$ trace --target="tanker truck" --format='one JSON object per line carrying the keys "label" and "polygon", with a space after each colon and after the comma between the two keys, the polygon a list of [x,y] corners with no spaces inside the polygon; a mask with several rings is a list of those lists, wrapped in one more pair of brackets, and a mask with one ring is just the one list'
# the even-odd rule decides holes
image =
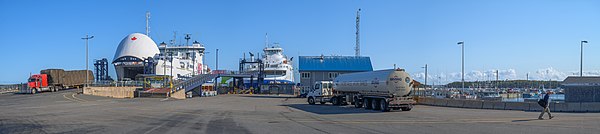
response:
{"label": "tanker truck", "polygon": [[389,69],[376,71],[341,74],[332,81],[317,81],[307,96],[308,102],[311,106],[317,103],[323,104],[330,103],[334,105],[346,105],[349,103],[357,108],[362,108],[376,110],[380,110],[383,112],[394,110],[410,111],[415,103],[411,95],[413,82],[408,73],[406,73],[404,69]]}

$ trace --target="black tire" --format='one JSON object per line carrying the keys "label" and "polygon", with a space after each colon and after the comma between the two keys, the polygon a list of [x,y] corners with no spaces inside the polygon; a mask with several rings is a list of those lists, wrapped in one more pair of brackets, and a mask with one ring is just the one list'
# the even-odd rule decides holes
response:
{"label": "black tire", "polygon": [[31,94],[36,94],[36,92],[37,92],[35,88],[31,90]]}
{"label": "black tire", "polygon": [[363,102],[364,109],[368,109],[366,110],[371,109],[372,109],[371,104],[370,106],[371,102],[371,99],[367,98],[365,98],[364,97]]}
{"label": "black tire", "polygon": [[361,108],[364,106],[358,101],[361,101],[357,98],[353,98],[355,99],[353,101],[355,102],[353,102],[356,109],[357,108]]}
{"label": "black tire", "polygon": [[389,105],[387,101],[384,99],[382,99],[378,102],[380,103],[379,107],[380,105],[380,109],[382,112],[386,112],[390,111]]}
{"label": "black tire", "polygon": [[311,105],[314,105],[315,103],[315,101],[313,97],[309,97],[308,99],[308,103]]}
{"label": "black tire", "polygon": [[375,99],[375,97],[371,102],[372,109],[375,110],[380,110],[379,105],[379,99]]}
{"label": "black tire", "polygon": [[411,110],[413,106],[412,105],[408,105],[408,107],[403,107],[401,108],[403,112],[404,111],[411,111]]}
{"label": "black tire", "polygon": [[334,105],[340,105],[340,101],[339,101],[338,97],[332,97],[331,99],[331,103]]}

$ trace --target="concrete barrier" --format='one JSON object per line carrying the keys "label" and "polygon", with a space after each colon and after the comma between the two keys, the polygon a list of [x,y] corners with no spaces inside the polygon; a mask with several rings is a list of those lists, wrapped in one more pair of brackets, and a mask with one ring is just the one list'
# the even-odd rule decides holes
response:
{"label": "concrete barrier", "polygon": [[83,90],[84,92],[83,93],[87,95],[102,96],[106,97],[119,98],[134,98],[134,92],[137,88],[141,88],[139,87],[87,87]]}
{"label": "concrete barrier", "polygon": [[470,108],[481,109],[483,108],[483,101],[477,100],[468,100],[464,102],[464,106],[462,107],[466,108]]}
{"label": "concrete barrier", "polygon": [[[529,111],[536,111],[541,112],[543,110],[543,106],[542,108],[539,104],[535,103],[530,103],[529,108],[528,112]],[[554,104],[549,105],[551,106],[551,109],[553,109]]]}
{"label": "concrete barrier", "polygon": [[585,112],[600,112],[600,103],[582,102],[584,103],[581,103],[581,110]]}
{"label": "concrete barrier", "polygon": [[446,99],[434,99],[434,105],[437,106],[447,106],[448,102]]}
{"label": "concrete barrier", "polygon": [[482,109],[494,109],[494,102],[486,101],[481,102],[484,103],[482,105]]}
{"label": "concrete barrier", "polygon": [[[428,98],[422,98],[421,103],[429,105],[437,106],[452,107],[462,108],[485,109],[508,110],[536,111],[540,111],[544,109],[535,102],[506,102],[492,101],[470,100],[458,100],[450,99]],[[552,102],[550,105],[551,111],[556,112],[600,112],[600,103],[591,102],[587,103],[572,103],[556,102]]]}
{"label": "concrete barrier", "polygon": [[465,100],[455,100],[449,99],[451,100],[446,100],[448,101],[447,106],[452,107],[457,107],[462,108],[464,105]]}
{"label": "concrete barrier", "polygon": [[503,109],[508,110],[521,110],[528,111],[530,106],[529,107],[530,103],[516,102],[506,102],[505,104],[505,108]]}
{"label": "concrete barrier", "polygon": [[551,111],[564,112],[568,111],[568,105],[565,103],[551,103],[550,105]]}
{"label": "concrete barrier", "polygon": [[179,99],[186,99],[186,95],[185,90],[180,90],[172,94],[171,95],[170,97],[172,98]]}
{"label": "concrete barrier", "polygon": [[585,112],[585,111],[581,109],[581,103],[564,103],[567,104],[567,110],[565,111],[572,112]]}

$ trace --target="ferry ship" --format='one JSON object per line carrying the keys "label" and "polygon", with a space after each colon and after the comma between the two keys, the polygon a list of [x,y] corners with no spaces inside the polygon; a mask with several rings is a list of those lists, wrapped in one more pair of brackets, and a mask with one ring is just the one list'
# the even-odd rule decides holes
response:
{"label": "ferry ship", "polygon": [[174,77],[172,79],[184,78],[199,74],[204,74],[210,71],[204,63],[203,65],[204,51],[204,45],[196,41],[191,45],[173,45],[169,46],[164,42],[157,46],[156,44],[151,38],[144,34],[138,33],[134,33],[126,36],[120,43],[116,51],[114,59],[112,63],[115,67],[119,81],[136,80],[137,75],[144,74],[166,75]]}
{"label": "ferry ship", "polygon": [[[280,47],[278,43],[274,43],[273,46],[266,45],[263,51],[264,54],[260,58],[264,65],[264,69],[263,72],[265,76],[263,84],[294,84],[294,70],[293,65],[291,61],[287,56],[283,54],[284,49]],[[259,67],[255,64],[251,65],[246,65],[244,68],[249,72],[259,72]],[[251,79],[244,79],[246,83],[250,83],[249,80]],[[251,60],[255,60],[252,54],[250,55],[252,56]]]}

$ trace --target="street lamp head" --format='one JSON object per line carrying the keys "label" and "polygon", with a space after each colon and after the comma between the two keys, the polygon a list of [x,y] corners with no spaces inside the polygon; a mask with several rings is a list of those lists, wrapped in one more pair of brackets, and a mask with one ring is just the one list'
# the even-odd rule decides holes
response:
{"label": "street lamp head", "polygon": [[582,41],[580,42],[582,43],[588,43],[588,41],[584,41],[586,40]]}
{"label": "street lamp head", "polygon": [[464,42],[462,41],[460,41],[456,44],[460,45],[464,45]]}

